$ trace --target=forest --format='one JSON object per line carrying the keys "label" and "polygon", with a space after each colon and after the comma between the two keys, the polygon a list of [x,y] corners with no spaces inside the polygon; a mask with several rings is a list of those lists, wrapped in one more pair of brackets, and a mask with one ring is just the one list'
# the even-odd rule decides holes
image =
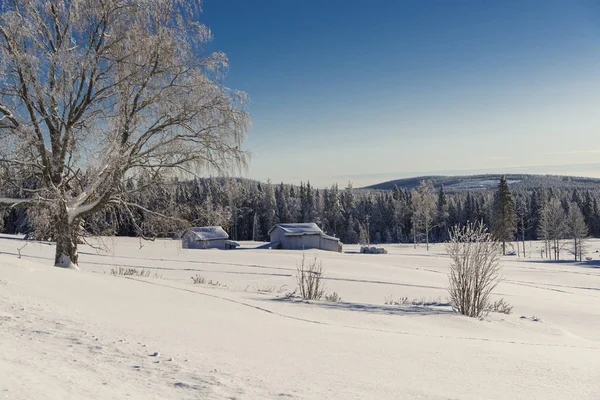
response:
{"label": "forest", "polygon": [[[177,180],[155,184],[143,181],[128,180],[127,201],[112,205],[82,221],[81,229],[88,235],[159,237],[173,237],[188,226],[222,225],[233,240],[268,241],[268,231],[275,223],[315,222],[328,234],[340,238],[343,243],[424,243],[446,241],[449,227],[481,221],[493,231],[501,224],[496,219],[495,204],[498,189],[445,190],[443,184],[436,188],[425,179],[418,187],[411,189],[395,187],[391,190],[355,189],[350,183],[342,189],[336,184],[324,189],[314,188],[309,182],[298,185],[265,183],[246,179],[220,178]],[[567,187],[510,188],[508,195],[512,204],[506,217],[509,221],[506,240],[559,240],[572,238],[569,222],[581,216],[583,226],[578,228],[582,237],[600,237],[599,189]],[[34,239],[51,240],[52,232],[42,209],[32,208],[6,207],[1,211],[0,228],[5,233],[23,233]]]}

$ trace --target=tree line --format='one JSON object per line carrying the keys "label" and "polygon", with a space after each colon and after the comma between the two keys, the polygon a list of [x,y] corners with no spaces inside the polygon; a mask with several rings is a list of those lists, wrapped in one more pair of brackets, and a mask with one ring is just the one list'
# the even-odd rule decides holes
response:
{"label": "tree line", "polygon": [[[533,190],[510,190],[505,178],[501,180],[496,190],[474,190],[445,192],[443,185],[436,189],[429,181],[424,181],[414,190],[396,188],[390,191],[354,189],[350,183],[343,189],[336,184],[324,189],[315,188],[308,182],[297,185],[265,183],[242,179],[211,178],[182,181],[174,180],[150,185],[144,179],[127,181],[130,195],[123,204],[137,204],[130,208],[120,204],[115,204],[85,220],[82,227],[88,234],[103,235],[158,237],[170,237],[190,226],[222,225],[234,240],[268,241],[268,231],[275,223],[315,222],[328,234],[340,238],[343,243],[418,243],[443,242],[447,240],[449,228],[456,225],[463,226],[470,222],[483,222],[502,241],[544,240],[547,245],[544,257],[559,258],[563,240],[575,237],[582,240],[577,246],[582,247],[587,236],[600,237],[599,190],[540,188]],[[29,233],[32,238],[51,239],[52,229],[43,213],[13,207],[4,209],[0,224],[5,233]],[[577,251],[579,259],[583,251]]]}

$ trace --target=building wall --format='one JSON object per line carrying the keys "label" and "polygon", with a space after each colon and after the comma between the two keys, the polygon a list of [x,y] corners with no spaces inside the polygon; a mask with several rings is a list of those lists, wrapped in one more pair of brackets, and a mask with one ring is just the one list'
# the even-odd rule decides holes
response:
{"label": "building wall", "polygon": [[321,235],[315,235],[288,236],[287,235],[282,243],[284,249],[304,250],[305,249],[320,249],[321,243]]}
{"label": "building wall", "polygon": [[333,251],[337,252],[340,251],[341,245],[342,244],[338,241],[340,240],[335,240],[323,237],[321,237],[321,242],[320,247],[322,250]]}
{"label": "building wall", "polygon": [[275,228],[270,234],[270,241],[273,242],[279,241],[283,243],[283,242],[285,239],[285,237],[283,233],[280,228]]}
{"label": "building wall", "polygon": [[339,241],[326,238],[319,234],[292,236],[285,236],[282,230],[276,227],[270,234],[270,242],[280,242],[283,249],[299,250],[310,249],[319,249],[331,251],[339,251]]}
{"label": "building wall", "polygon": [[195,240],[196,238],[192,235],[185,235],[182,239],[182,247],[192,249],[210,249],[214,248],[221,249],[225,249],[225,243],[226,239],[219,239],[207,241],[203,241]]}

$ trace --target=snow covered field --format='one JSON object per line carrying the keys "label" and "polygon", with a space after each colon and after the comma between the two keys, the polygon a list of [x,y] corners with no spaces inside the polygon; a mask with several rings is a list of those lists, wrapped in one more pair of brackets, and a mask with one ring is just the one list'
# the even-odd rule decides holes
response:
{"label": "snow covered field", "polygon": [[[434,245],[430,252],[407,245],[386,245],[389,255],[357,254],[358,246],[345,246],[345,254],[307,250],[306,257],[316,255],[324,263],[327,292],[338,292],[343,302],[300,302],[280,299],[295,287],[295,270],[303,252],[250,249],[258,243],[243,242],[241,250],[182,250],[174,240],[141,241],[127,238],[103,238],[107,251],[98,252],[89,246],[80,246],[80,272],[52,268],[54,246],[42,243],[27,243],[16,237],[0,236],[0,398],[13,399],[520,399],[600,399],[600,274],[599,241],[591,242],[593,261],[577,264],[570,262],[551,263],[536,259],[503,258],[505,281],[497,287],[494,299],[502,297],[514,306],[512,315],[491,313],[481,321],[454,314],[445,304],[448,263],[441,245]],[[149,277],[112,276],[111,267],[141,267],[151,272]],[[386,300],[404,298],[438,302],[443,305],[386,305]],[[192,284],[191,276],[201,275],[214,284]]]}

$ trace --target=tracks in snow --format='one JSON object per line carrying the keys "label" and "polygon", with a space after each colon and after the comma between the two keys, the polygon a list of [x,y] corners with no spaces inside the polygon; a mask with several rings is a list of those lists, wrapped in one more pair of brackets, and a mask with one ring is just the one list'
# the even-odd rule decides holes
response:
{"label": "tracks in snow", "polygon": [[436,335],[432,334],[397,331],[373,328],[367,328],[349,325],[337,324],[321,321],[298,317],[278,312],[242,301],[190,289],[184,288],[148,281],[127,276],[120,277],[138,282],[168,288],[174,290],[187,292],[228,302],[257,310],[257,311],[284,318],[312,324],[363,331],[367,331],[418,337],[428,337],[442,339],[451,339],[475,341],[522,345],[526,346],[545,347],[572,348],[581,349],[600,350],[600,347],[551,344],[536,343],[530,342],[511,341],[463,336]]}
{"label": "tracks in snow", "polygon": [[[119,256],[119,258],[138,259],[144,259],[156,261],[216,265],[222,265],[247,268],[270,269],[285,271],[289,271],[289,273],[271,273],[232,271],[217,271],[220,273],[227,274],[284,277],[292,277],[295,269],[291,268],[264,266],[266,265],[232,263],[190,260],[182,260],[147,258],[142,258],[126,256]],[[576,286],[560,285],[541,282],[536,282],[509,280],[504,280],[503,283],[572,295],[577,294],[566,290],[556,288],[570,289],[599,292],[600,288]],[[119,267],[133,267],[154,270],[177,271],[204,272],[216,272],[213,270],[193,268],[173,268],[158,266],[138,265],[91,261],[84,261],[81,263],[86,264]],[[409,284],[400,282],[360,279],[345,278],[341,277],[326,277],[325,280],[378,284],[385,285],[422,288],[442,290],[446,287],[438,286]],[[553,271],[543,268],[529,267],[525,266],[524,268],[552,273],[558,273],[562,272],[566,273],[581,274],[600,277],[600,275],[574,271],[561,270]],[[447,273],[428,268],[396,265],[391,268],[399,268],[447,275]],[[87,252],[83,252],[79,254],[98,257],[112,257],[112,256],[96,254]],[[21,255],[21,257],[40,259],[51,259],[47,257],[30,255]],[[591,294],[581,293],[582,295],[596,298],[600,298]],[[17,253],[7,252],[2,252],[5,254],[19,256]]]}

